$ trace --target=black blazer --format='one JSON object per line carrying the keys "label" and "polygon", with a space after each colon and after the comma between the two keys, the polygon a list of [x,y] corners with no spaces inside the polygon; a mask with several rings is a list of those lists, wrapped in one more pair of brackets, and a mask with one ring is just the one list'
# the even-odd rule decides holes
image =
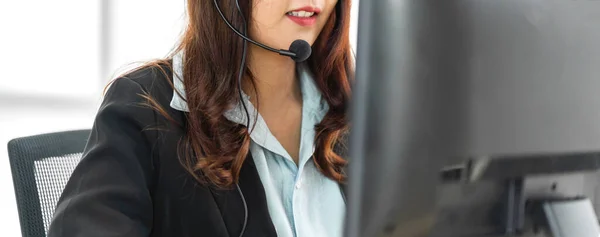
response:
{"label": "black blazer", "polygon": [[[245,214],[242,199],[237,190],[218,190],[201,185],[185,171],[177,156],[177,146],[184,133],[183,128],[170,122],[153,110],[140,104],[146,102],[140,95],[147,91],[180,124],[185,124],[185,113],[169,108],[173,90],[166,78],[157,68],[147,68],[135,72],[123,78],[117,79],[107,92],[96,117],[90,138],[81,161],[74,171],[59,201],[48,233],[48,237],[127,237],[150,236],[177,237],[237,237],[241,233]],[[269,215],[264,190],[252,159],[248,157],[242,167],[239,185],[247,202],[248,218],[244,236],[276,236],[276,232]],[[171,75],[171,71],[167,69],[167,75]]]}

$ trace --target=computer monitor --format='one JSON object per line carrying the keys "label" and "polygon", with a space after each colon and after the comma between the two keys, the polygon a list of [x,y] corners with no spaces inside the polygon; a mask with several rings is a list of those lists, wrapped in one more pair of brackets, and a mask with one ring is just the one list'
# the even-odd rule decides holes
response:
{"label": "computer monitor", "polygon": [[[455,1],[421,0],[415,1],[400,0],[396,1],[360,1],[358,27],[357,70],[352,111],[352,133],[349,146],[350,152],[348,209],[346,237],[369,236],[492,236],[513,231],[529,231],[527,220],[506,218],[525,211],[524,202],[535,197],[557,196],[564,197],[588,196],[595,206],[594,196],[600,184],[596,169],[600,147],[600,0],[503,0],[495,1],[465,0]],[[457,171],[457,179],[470,181],[446,184],[440,181],[440,169],[450,176]]]}

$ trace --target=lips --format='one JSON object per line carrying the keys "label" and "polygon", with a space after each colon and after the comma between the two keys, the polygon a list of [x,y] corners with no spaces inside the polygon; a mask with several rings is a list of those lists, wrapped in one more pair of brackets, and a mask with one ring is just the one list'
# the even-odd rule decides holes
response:
{"label": "lips", "polygon": [[287,12],[286,15],[289,19],[298,24],[302,26],[310,26],[315,24],[317,19],[317,17],[321,10],[317,8],[308,6],[301,8],[297,9]]}

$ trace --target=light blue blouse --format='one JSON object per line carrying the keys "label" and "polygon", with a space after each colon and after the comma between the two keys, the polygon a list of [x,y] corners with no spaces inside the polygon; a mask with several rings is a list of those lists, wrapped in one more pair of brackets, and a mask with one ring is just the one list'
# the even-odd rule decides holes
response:
{"label": "light blue blouse", "polygon": [[[301,87],[303,100],[300,149],[298,166],[279,142],[269,130],[267,125],[260,115],[255,116],[257,112],[250,102],[248,96],[244,95],[251,119],[250,124],[256,122],[255,129],[250,133],[251,139],[250,151],[265,191],[269,213],[279,237],[342,237],[345,212],[345,202],[338,183],[322,175],[314,165],[312,156],[315,149],[314,139],[315,135],[314,126],[322,120],[328,108],[319,91],[307,66],[303,64],[297,64],[297,71]],[[184,97],[174,93],[171,103],[172,108],[182,111],[189,111],[185,99],[185,90],[182,82],[177,75],[182,75],[182,65],[183,58],[181,54],[173,58],[174,83],[175,89]],[[224,114],[226,118],[237,123],[246,125],[246,116],[240,104]]]}

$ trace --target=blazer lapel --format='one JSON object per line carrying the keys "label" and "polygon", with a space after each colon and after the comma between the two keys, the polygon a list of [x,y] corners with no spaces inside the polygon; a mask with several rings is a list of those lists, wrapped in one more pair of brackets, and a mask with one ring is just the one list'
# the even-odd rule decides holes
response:
{"label": "blazer lapel", "polygon": [[[241,169],[238,185],[244,197],[242,197],[236,187],[229,190],[221,190],[211,189],[215,200],[221,212],[223,220],[229,232],[229,236],[236,237],[240,235],[246,219],[246,226],[244,232],[244,236],[277,236],[276,231],[271,220],[266,201],[266,197],[263,186],[255,166],[252,156],[249,153]],[[247,219],[245,215],[244,199],[248,210]]]}

